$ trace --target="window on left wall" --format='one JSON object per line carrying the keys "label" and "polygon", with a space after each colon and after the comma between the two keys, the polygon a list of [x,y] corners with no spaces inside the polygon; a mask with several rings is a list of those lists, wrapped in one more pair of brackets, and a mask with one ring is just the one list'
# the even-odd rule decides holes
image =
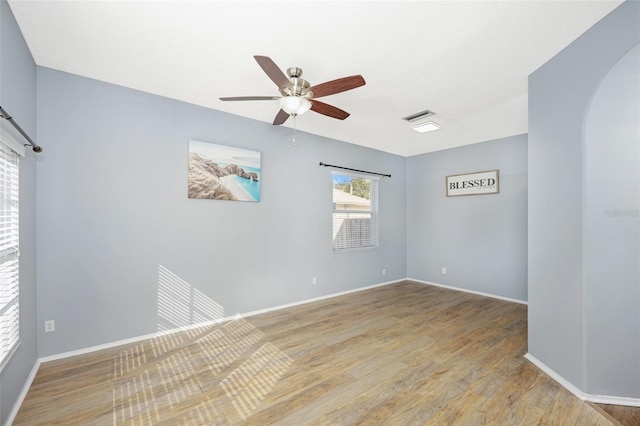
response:
{"label": "window on left wall", "polygon": [[0,371],[18,347],[19,341],[19,157],[17,153],[0,140]]}

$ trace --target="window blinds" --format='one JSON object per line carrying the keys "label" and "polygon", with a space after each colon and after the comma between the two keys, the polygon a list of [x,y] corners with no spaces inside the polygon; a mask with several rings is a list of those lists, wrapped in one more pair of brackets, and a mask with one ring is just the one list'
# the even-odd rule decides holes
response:
{"label": "window blinds", "polygon": [[376,248],[378,244],[378,179],[342,173],[333,172],[333,250],[345,250],[369,248]]}
{"label": "window blinds", "polygon": [[11,354],[17,346],[19,339],[19,231],[18,157],[17,153],[3,143],[0,143],[0,370],[4,365]]}

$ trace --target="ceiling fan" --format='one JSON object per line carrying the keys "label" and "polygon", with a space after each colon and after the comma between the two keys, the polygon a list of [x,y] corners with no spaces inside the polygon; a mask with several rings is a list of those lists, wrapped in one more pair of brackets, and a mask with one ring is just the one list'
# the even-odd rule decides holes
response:
{"label": "ceiling fan", "polygon": [[298,67],[289,67],[286,76],[268,56],[253,56],[267,76],[276,84],[282,96],[253,96],[231,97],[221,97],[220,100],[225,101],[277,100],[278,100],[281,108],[273,121],[273,125],[281,125],[291,116],[296,116],[310,110],[326,116],[342,120],[346,119],[350,114],[336,107],[317,100],[318,98],[339,93],[365,85],[365,79],[360,75],[354,75],[311,86],[309,82],[301,78],[302,74],[302,69]]}

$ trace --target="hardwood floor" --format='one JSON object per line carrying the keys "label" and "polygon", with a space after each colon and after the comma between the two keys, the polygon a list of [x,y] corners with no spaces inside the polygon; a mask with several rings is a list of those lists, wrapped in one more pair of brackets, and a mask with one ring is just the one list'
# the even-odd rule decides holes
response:
{"label": "hardwood floor", "polygon": [[640,407],[633,407],[605,404],[591,404],[599,410],[617,426],[636,426],[640,425]]}
{"label": "hardwood floor", "polygon": [[208,326],[86,355],[50,362],[42,365],[15,420],[14,425],[62,424],[105,425],[179,424],[184,425],[220,424],[283,425],[418,424],[503,425],[537,424],[550,425],[611,425],[601,411],[579,400],[522,357],[526,351],[526,306],[411,282],[404,282],[215,325]]}

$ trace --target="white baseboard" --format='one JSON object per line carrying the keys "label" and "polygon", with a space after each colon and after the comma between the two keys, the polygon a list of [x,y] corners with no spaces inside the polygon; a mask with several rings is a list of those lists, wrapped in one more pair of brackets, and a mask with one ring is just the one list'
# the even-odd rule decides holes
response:
{"label": "white baseboard", "polygon": [[526,301],[500,296],[492,294],[474,291],[462,288],[445,285],[416,279],[412,278],[407,278],[406,280],[417,282],[423,284],[435,286],[444,288],[463,292],[492,298],[511,302],[521,304],[527,305],[529,303]]}
{"label": "white baseboard", "polygon": [[103,350],[134,343],[141,341],[160,337],[178,332],[186,331],[239,318],[249,317],[260,314],[297,306],[335,297],[352,293],[405,281],[405,278],[399,280],[391,281],[337,293],[327,295],[273,307],[230,316],[223,317],[213,320],[167,330],[134,337],[93,346],[39,358],[39,363],[44,363]]}
{"label": "white baseboard", "polygon": [[13,423],[24,400],[34,380],[41,363],[38,358],[35,363],[23,386],[21,391],[6,421],[5,426],[9,426]]}
{"label": "white baseboard", "polygon": [[214,320],[187,326],[185,326],[138,336],[93,346],[52,355],[39,358],[40,363],[44,363],[90,353],[102,350],[139,342],[150,339],[160,337],[182,331],[185,331],[233,319],[235,317],[225,317]]}
{"label": "white baseboard", "polygon": [[264,313],[275,311],[282,309],[293,307],[340,296],[353,293],[362,291],[374,288],[393,284],[404,281],[409,279],[402,279],[396,280],[359,288],[354,289],[322,296],[288,304],[280,305],[273,307],[260,310],[253,311],[246,313],[242,314],[238,314],[238,316],[243,317],[248,317]]}
{"label": "white baseboard", "polygon": [[406,280],[402,279],[396,280],[350,290],[277,306],[269,308],[221,318],[206,322],[153,333],[107,343],[39,358],[36,361],[33,368],[24,385],[21,393],[13,407],[11,413],[5,426],[11,425],[15,418],[24,400],[41,364],[48,362],[99,351],[154,338],[182,331],[185,331],[242,317],[247,317],[314,302],[339,296],[397,283]]}
{"label": "white baseboard", "polygon": [[44,363],[112,348],[175,333],[231,320],[241,317],[248,317],[306,304],[331,298],[375,288],[393,284],[404,281],[413,281],[423,284],[436,286],[493,298],[521,304],[527,304],[527,302],[494,295],[490,294],[472,291],[444,285],[419,280],[411,278],[402,278],[402,279],[390,281],[345,291],[312,298],[259,310],[223,317],[210,321],[176,328],[160,332],[157,332],[84,348],[39,358],[39,363]]}
{"label": "white baseboard", "polygon": [[[235,319],[241,317],[248,317],[323,300],[344,295],[393,284],[407,280],[421,283],[493,298],[526,305],[526,301],[472,291],[410,278],[396,280],[317,297],[287,304],[280,305],[269,308],[221,318],[207,322],[139,336],[49,356],[38,358],[24,386],[22,391],[11,412],[6,425],[11,425],[34,379],[41,364],[47,362],[95,352],[101,350],[129,344],[178,332]],[[640,399],[619,397],[588,395],[581,391],[530,354],[525,354],[526,358],[568,390],[581,399],[599,403],[640,407]]]}
{"label": "white baseboard", "polygon": [[587,400],[588,395],[575,386],[570,382],[558,374],[539,360],[529,353],[524,355],[524,357],[545,373],[553,379],[570,392],[583,401]]}
{"label": "white baseboard", "polygon": [[617,405],[636,407],[640,407],[640,398],[617,397],[613,396],[589,395],[587,399],[591,402],[600,404]]}
{"label": "white baseboard", "polygon": [[526,353],[524,357],[570,392],[583,401],[587,401],[596,403],[627,406],[640,407],[640,398],[634,398],[610,396],[598,395],[592,395],[582,391],[539,360],[529,353]]}

